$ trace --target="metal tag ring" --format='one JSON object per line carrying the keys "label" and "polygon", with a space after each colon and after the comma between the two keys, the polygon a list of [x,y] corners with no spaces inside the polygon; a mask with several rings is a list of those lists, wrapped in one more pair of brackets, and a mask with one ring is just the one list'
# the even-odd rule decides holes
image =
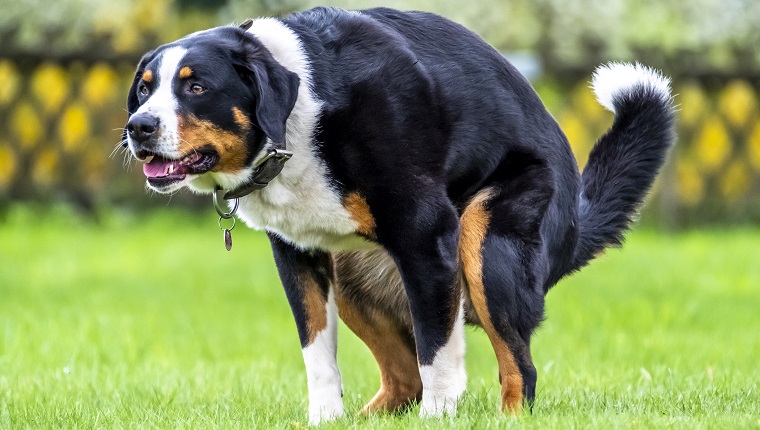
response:
{"label": "metal tag ring", "polygon": [[221,187],[217,186],[213,191],[212,196],[214,207],[218,214],[221,218],[228,219],[233,218],[239,206],[239,199],[234,199],[234,205],[232,209],[227,213],[224,208],[219,204],[218,192],[221,191]]}
{"label": "metal tag ring", "polygon": [[[236,218],[233,217],[225,218],[222,216],[220,216],[218,220],[218,224],[220,229],[230,231],[234,229],[236,222]],[[232,225],[228,228],[223,227],[221,224],[221,223],[223,219],[231,219],[232,223]]]}

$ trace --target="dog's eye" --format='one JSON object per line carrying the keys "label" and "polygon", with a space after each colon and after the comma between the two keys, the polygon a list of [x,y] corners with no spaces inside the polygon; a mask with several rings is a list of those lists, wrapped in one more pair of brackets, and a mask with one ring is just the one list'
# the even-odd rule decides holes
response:
{"label": "dog's eye", "polygon": [[148,95],[150,91],[149,90],[145,84],[141,84],[138,89],[140,94],[144,96],[146,96]]}
{"label": "dog's eye", "polygon": [[190,91],[194,94],[200,94],[204,92],[205,90],[205,88],[199,84],[192,84],[190,88]]}

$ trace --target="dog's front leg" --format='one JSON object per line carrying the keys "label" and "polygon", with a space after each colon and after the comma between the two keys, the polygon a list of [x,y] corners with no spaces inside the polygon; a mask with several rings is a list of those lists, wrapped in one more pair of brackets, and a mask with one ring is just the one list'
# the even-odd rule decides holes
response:
{"label": "dog's front leg", "polygon": [[343,416],[341,377],[337,365],[336,355],[337,349],[337,310],[332,289],[333,279],[332,259],[329,254],[319,251],[306,251],[298,249],[270,233],[270,240],[279,274],[294,316],[301,344],[306,371],[309,396],[309,424],[316,424]]}

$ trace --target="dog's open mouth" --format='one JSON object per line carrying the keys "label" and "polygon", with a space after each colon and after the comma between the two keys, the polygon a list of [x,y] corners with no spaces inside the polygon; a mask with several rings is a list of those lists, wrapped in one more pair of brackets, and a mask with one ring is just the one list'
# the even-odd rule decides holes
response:
{"label": "dog's open mouth", "polygon": [[188,174],[201,174],[210,170],[217,163],[218,159],[214,151],[198,150],[180,159],[171,159],[146,151],[142,151],[138,154],[138,158],[144,162],[143,171],[150,185],[160,188],[185,179]]}

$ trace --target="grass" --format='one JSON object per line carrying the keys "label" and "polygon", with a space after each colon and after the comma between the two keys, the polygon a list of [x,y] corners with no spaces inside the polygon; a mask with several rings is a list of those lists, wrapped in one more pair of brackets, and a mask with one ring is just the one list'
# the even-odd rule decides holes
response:
{"label": "grass", "polygon": [[[0,223],[0,429],[47,428],[167,428],[306,428],[306,382],[295,327],[275,272],[265,236],[240,226],[234,230],[235,248],[227,253],[211,209],[198,216],[168,210],[144,215],[113,213],[97,224],[59,210],[41,216],[22,206],[11,209]],[[538,399],[533,412],[517,418],[501,415],[497,408],[499,392],[495,360],[484,333],[468,329],[468,391],[455,418],[422,421],[415,414],[358,418],[353,415],[378,389],[378,373],[370,353],[345,327],[341,327],[339,353],[348,417],[325,428],[654,428],[760,428],[760,230],[747,228],[727,231],[696,231],[669,235],[651,231],[633,232],[623,250],[613,250],[549,292],[546,321],[534,337],[533,354],[539,373]]]}

